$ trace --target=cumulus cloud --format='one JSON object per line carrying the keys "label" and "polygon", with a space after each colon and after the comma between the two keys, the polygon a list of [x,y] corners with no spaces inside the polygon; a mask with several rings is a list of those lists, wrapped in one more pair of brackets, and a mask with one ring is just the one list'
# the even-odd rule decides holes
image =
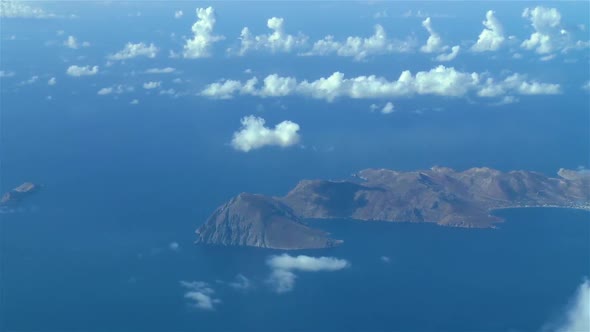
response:
{"label": "cumulus cloud", "polygon": [[23,1],[2,0],[0,3],[0,17],[5,18],[46,18],[55,17],[55,15],[44,10],[40,8],[31,6]]}
{"label": "cumulus cloud", "polygon": [[503,27],[494,14],[496,13],[492,10],[488,10],[486,14],[486,20],[483,21],[484,28],[480,34],[477,41],[470,49],[475,52],[496,51],[501,47],[505,40],[503,32]]}
{"label": "cumulus cloud", "polygon": [[97,66],[89,67],[91,66],[82,66],[72,65],[67,68],[66,73],[68,75],[75,77],[96,75],[99,71],[99,67]]}
{"label": "cumulus cloud", "polygon": [[349,262],[345,260],[332,257],[313,257],[304,255],[292,256],[286,254],[276,256],[272,256],[267,260],[267,264],[271,269],[271,273],[268,282],[278,294],[290,291],[294,288],[295,282],[297,277],[294,272],[307,272],[336,271],[341,270],[350,266]]}
{"label": "cumulus cloud", "polygon": [[456,58],[456,57],[459,53],[460,49],[460,46],[454,46],[451,48],[451,52],[447,54],[442,54],[438,55],[435,59],[440,62],[447,62],[452,60]]}
{"label": "cumulus cloud", "polygon": [[49,79],[47,83],[48,85],[52,86],[57,84],[57,81],[55,77],[53,77]]}
{"label": "cumulus cloud", "polygon": [[252,35],[248,27],[244,27],[241,32],[240,37],[241,44],[238,53],[239,55],[243,55],[252,50],[267,50],[273,53],[279,52],[283,52],[287,53],[306,45],[308,37],[300,33],[297,35],[293,35],[287,34],[284,30],[284,18],[273,17],[267,20],[267,26],[272,32],[272,33],[253,36]]}
{"label": "cumulus cloud", "polygon": [[74,36],[70,35],[64,42],[63,44],[67,47],[73,49],[78,49],[81,45],[82,47],[86,47],[90,46],[90,43],[85,41],[80,44],[79,44],[77,40]]}
{"label": "cumulus cloud", "polygon": [[304,80],[300,81],[293,77],[282,77],[276,74],[268,75],[260,84],[256,77],[250,79],[243,83],[236,80],[221,81],[207,85],[200,94],[207,97],[217,99],[228,99],[238,94],[262,97],[280,97],[292,95],[296,95],[326,100],[330,102],[339,97],[346,97],[356,99],[407,97],[415,95],[431,95],[455,97],[461,97],[475,91],[481,97],[495,97],[504,94],[513,93],[526,95],[543,94],[555,94],[560,92],[560,84],[552,84],[533,81],[527,81],[525,75],[515,74],[497,82],[485,73],[463,72],[451,67],[440,65],[430,70],[418,72],[414,75],[408,70],[402,72],[397,80],[391,80],[373,75],[347,78],[340,72],[336,72],[328,77],[323,77],[313,81]]}
{"label": "cumulus cloud", "polygon": [[297,132],[301,129],[298,124],[290,121],[284,121],[278,124],[272,129],[265,126],[265,119],[251,115],[241,119],[242,128],[238,131],[234,133],[231,144],[234,149],[245,152],[255,149],[261,148],[265,146],[273,146],[288,147],[298,143],[300,138]]}
{"label": "cumulus cloud", "polygon": [[428,40],[427,38],[426,44],[421,47],[420,50],[425,53],[437,53],[445,51],[448,49],[448,46],[444,45],[440,36],[438,33],[436,33],[432,27],[431,19],[432,18],[428,17],[422,22],[422,26],[428,31],[429,35]]}
{"label": "cumulus cloud", "polygon": [[27,80],[20,82],[19,85],[28,85],[33,84],[37,82],[39,78],[39,77],[35,75],[33,76]]}
{"label": "cumulus cloud", "polygon": [[174,15],[175,19],[176,17],[177,19],[182,17],[183,15],[183,11],[181,10],[177,10],[179,11],[175,11]]}
{"label": "cumulus cloud", "polygon": [[135,91],[133,90],[135,89],[131,86],[123,85],[120,84],[115,86],[102,88],[96,93],[99,95],[120,94],[126,93]]}
{"label": "cumulus cloud", "polygon": [[12,77],[16,74],[12,71],[8,71],[0,70],[0,78],[5,78]]}
{"label": "cumulus cloud", "polygon": [[251,281],[245,276],[241,274],[237,274],[234,280],[228,283],[229,286],[237,290],[241,290],[243,291],[251,289],[253,286]]}
{"label": "cumulus cloud", "polygon": [[220,300],[214,297],[215,291],[207,283],[199,281],[194,281],[190,282],[184,281],[179,282],[187,291],[184,295],[185,298],[192,301],[191,305],[198,309],[207,310],[215,310],[215,305],[221,302]]}
{"label": "cumulus cloud", "polygon": [[356,60],[361,60],[369,56],[374,55],[407,52],[411,51],[415,45],[414,41],[400,41],[388,39],[385,29],[380,25],[375,25],[375,30],[373,35],[365,38],[356,36],[350,36],[343,42],[334,40],[333,36],[329,35],[320,40],[316,41],[310,51],[301,55],[318,55],[322,56],[335,54],[339,56],[353,57]]}
{"label": "cumulus cloud", "polygon": [[394,107],[393,103],[389,102],[388,101],[382,109],[381,108],[381,113],[385,114],[389,114],[393,112],[394,112]]}
{"label": "cumulus cloud", "polygon": [[210,51],[212,44],[225,38],[224,36],[213,35],[213,31],[216,21],[214,9],[210,7],[205,8],[196,8],[197,21],[192,26],[193,37],[191,39],[187,39],[184,46],[183,55],[184,58],[201,58],[210,56]]}
{"label": "cumulus cloud", "polygon": [[177,70],[174,68],[170,67],[167,67],[163,68],[150,68],[146,70],[145,71],[146,74],[164,74],[173,73]]}
{"label": "cumulus cloud", "polygon": [[589,331],[590,331],[590,282],[586,279],[579,287],[576,293],[575,297],[566,314],[565,321],[562,327],[559,328],[555,331],[560,332]]}
{"label": "cumulus cloud", "polygon": [[108,59],[113,60],[124,60],[134,58],[140,56],[151,58],[155,58],[159,50],[152,42],[148,45],[142,42],[138,43],[134,43],[128,42],[123,49],[115,53],[108,56]]}
{"label": "cumulus cloud", "polygon": [[161,83],[160,81],[149,81],[151,82],[146,82],[143,84],[143,88],[146,89],[154,89],[160,87]]}

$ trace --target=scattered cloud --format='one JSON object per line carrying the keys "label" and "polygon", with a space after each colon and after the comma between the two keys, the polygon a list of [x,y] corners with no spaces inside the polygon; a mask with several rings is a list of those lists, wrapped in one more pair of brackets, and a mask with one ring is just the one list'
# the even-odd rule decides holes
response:
{"label": "scattered cloud", "polygon": [[456,45],[458,46],[454,46],[451,48],[451,52],[448,54],[442,54],[438,55],[435,59],[440,62],[446,62],[451,61],[456,58],[456,57],[459,53],[460,49],[460,46]]}
{"label": "scattered cloud", "polygon": [[295,284],[296,276],[294,272],[309,272],[332,271],[337,271],[349,267],[350,263],[345,260],[332,257],[314,257],[303,255],[295,256],[291,256],[287,254],[272,256],[267,260],[267,264],[271,269],[271,273],[268,282],[277,293],[282,293],[290,291],[294,288]]}
{"label": "scattered cloud", "polygon": [[6,0],[2,0],[0,3],[0,17],[5,18],[48,18],[55,17],[55,15],[44,10],[38,7],[33,7],[28,4],[32,2],[16,1]]}
{"label": "scattered cloud", "polygon": [[111,87],[102,88],[96,93],[99,95],[120,94],[132,92],[135,90],[132,86],[123,85],[119,84]]}
{"label": "scattered cloud", "polygon": [[192,26],[193,37],[191,39],[187,39],[184,46],[183,55],[184,58],[201,58],[210,56],[211,45],[216,42],[224,39],[226,37],[219,35],[213,35],[213,31],[216,21],[214,9],[211,6],[206,8],[196,8],[197,21]]}
{"label": "scattered cloud", "polygon": [[79,44],[77,40],[74,36],[70,35],[64,42],[63,44],[67,47],[73,49],[78,49],[80,46],[85,47],[89,47],[90,45],[90,43],[85,41],[80,44]]}
{"label": "scattered cloud", "polygon": [[74,77],[86,76],[90,76],[95,75],[99,72],[99,67],[97,66],[89,67],[91,66],[82,66],[72,65],[67,68],[66,73],[67,74]]}
{"label": "scattered cloud", "polygon": [[153,89],[160,87],[161,83],[161,81],[149,81],[151,82],[146,82],[143,84],[143,88],[148,90]]}
{"label": "scattered cloud", "polygon": [[173,73],[177,70],[174,68],[170,67],[166,67],[164,68],[150,68],[144,71],[146,72],[143,73],[150,74],[164,74]]}
{"label": "scattered cloud", "polygon": [[451,15],[439,13],[433,13],[423,12],[422,10],[418,10],[415,12],[411,10],[407,10],[402,16],[406,18],[414,17],[417,18],[426,18],[430,17],[439,18],[448,18],[452,17]]}
{"label": "scattered cloud", "polygon": [[412,50],[415,46],[415,42],[411,40],[404,41],[392,40],[388,39],[387,35],[384,29],[381,25],[377,24],[373,35],[369,37],[364,38],[356,36],[350,36],[344,42],[335,41],[333,36],[329,35],[320,40],[316,41],[313,45],[312,49],[308,52],[302,53],[302,55],[318,55],[322,56],[335,54],[339,56],[343,56],[352,57],[356,60],[361,60],[369,56],[374,55],[408,52]]}
{"label": "scattered cloud", "polygon": [[57,84],[57,79],[54,77],[53,77],[49,79],[47,83],[48,85],[52,86]]}
{"label": "scattered cloud", "polygon": [[373,18],[376,19],[388,18],[389,16],[387,10],[384,10],[374,13]]}
{"label": "scattered cloud", "polygon": [[36,83],[38,81],[39,77],[35,75],[36,76],[33,76],[27,80],[20,82],[19,85],[30,85]]}
{"label": "scattered cloud", "polygon": [[496,51],[501,47],[505,40],[503,32],[503,28],[502,24],[498,21],[493,10],[488,10],[486,14],[486,20],[483,21],[484,28],[480,34],[477,41],[471,48],[472,51],[477,52]]}
{"label": "scattered cloud", "polygon": [[241,32],[240,37],[241,44],[238,53],[240,55],[244,55],[248,52],[254,50],[266,50],[275,53],[283,52],[284,53],[288,53],[296,49],[304,47],[307,43],[308,37],[300,33],[297,35],[291,35],[284,32],[284,18],[273,17],[267,20],[267,26],[272,32],[272,33],[253,36],[252,35],[248,27],[244,27]]}
{"label": "scattered cloud", "polygon": [[240,130],[234,133],[231,144],[234,149],[245,152],[255,149],[261,148],[265,146],[273,146],[288,147],[297,144],[300,138],[298,132],[300,128],[298,124],[290,121],[284,121],[278,124],[272,129],[265,126],[265,119],[251,115],[241,119],[242,126]]}
{"label": "scattered cloud", "polygon": [[428,53],[437,53],[445,51],[448,49],[448,46],[444,45],[440,36],[438,33],[436,33],[432,27],[431,19],[432,18],[428,17],[422,22],[422,26],[428,31],[429,35],[425,45],[420,48],[421,52]]}
{"label": "scattered cloud", "polygon": [[389,114],[393,112],[394,112],[394,107],[393,103],[389,102],[388,101],[382,109],[381,108],[381,113],[384,114]]}
{"label": "scattered cloud", "polygon": [[573,300],[566,314],[564,325],[555,330],[558,332],[588,331],[590,331],[590,282],[586,279],[579,287]]}
{"label": "scattered cloud", "polygon": [[175,11],[174,15],[174,19],[175,18],[177,19],[182,17],[183,15],[183,11],[181,10],[177,10],[179,11]]}
{"label": "scattered cloud", "polygon": [[380,259],[382,262],[387,263],[389,264],[391,261],[390,257],[386,256],[381,256]]}
{"label": "scattered cloud", "polygon": [[180,250],[180,246],[178,242],[171,242],[169,245],[169,249],[173,251],[177,251]]}
{"label": "scattered cloud", "polygon": [[6,78],[13,77],[15,74],[16,73],[12,71],[8,71],[0,70],[0,78]]}
{"label": "scattered cloud", "polygon": [[140,56],[144,56],[150,58],[155,58],[159,50],[152,42],[148,45],[142,42],[138,43],[134,43],[128,42],[123,49],[115,53],[108,56],[108,59],[117,61],[118,60],[124,60],[134,58]]}
{"label": "scattered cloud", "polygon": [[527,95],[560,93],[560,85],[526,80],[526,75],[514,74],[497,82],[486,73],[463,72],[451,67],[440,65],[428,71],[420,71],[414,75],[408,70],[403,71],[397,80],[392,81],[374,75],[346,78],[342,72],[336,72],[328,77],[323,77],[313,81],[304,80],[300,81],[293,77],[282,77],[276,74],[269,75],[263,80],[261,86],[256,76],[243,83],[236,80],[221,81],[207,85],[200,94],[207,97],[217,99],[228,99],[238,94],[262,97],[282,97],[292,95],[296,95],[326,100],[330,102],[340,97],[346,97],[356,99],[407,97],[415,95],[430,95],[454,97],[466,96],[471,92],[476,92],[479,97],[494,97],[507,94],[520,94]]}
{"label": "scattered cloud", "polygon": [[581,87],[582,89],[590,92],[590,80],[588,81],[586,81]]}
{"label": "scattered cloud", "polygon": [[215,291],[207,283],[199,281],[193,281],[189,282],[185,281],[181,281],[180,283],[187,291],[184,295],[185,298],[192,301],[191,305],[198,309],[207,310],[214,310],[215,305],[221,302],[219,299],[214,298]]}
{"label": "scattered cloud", "polygon": [[135,105],[139,104],[139,100],[137,99],[133,99],[130,103],[131,105]]}
{"label": "scattered cloud", "polygon": [[241,274],[237,274],[234,280],[228,283],[229,286],[237,290],[241,290],[243,291],[251,289],[253,286],[252,282],[245,276]]}

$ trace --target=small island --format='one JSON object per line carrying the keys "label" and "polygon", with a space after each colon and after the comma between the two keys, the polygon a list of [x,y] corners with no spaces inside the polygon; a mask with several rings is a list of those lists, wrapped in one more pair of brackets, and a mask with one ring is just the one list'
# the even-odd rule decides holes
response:
{"label": "small island", "polygon": [[25,182],[20,185],[7,192],[1,197],[0,202],[0,207],[8,207],[13,206],[19,203],[26,197],[38,191],[40,186],[31,182]]}
{"label": "small island", "polygon": [[218,208],[206,222],[196,230],[197,243],[232,246],[247,246],[289,250],[333,247],[343,241],[332,239],[329,234],[313,226],[313,219],[345,218],[369,221],[431,223],[450,227],[493,228],[504,220],[490,214],[493,210],[506,208],[529,207],[556,207],[590,209],[590,172],[560,169],[557,177],[548,177],[541,173],[521,170],[506,172],[484,167],[458,171],[443,167],[434,167],[427,170],[404,172],[385,169],[366,169],[354,175],[351,179],[339,181],[325,180],[304,180],[282,198],[254,194],[242,193]]}

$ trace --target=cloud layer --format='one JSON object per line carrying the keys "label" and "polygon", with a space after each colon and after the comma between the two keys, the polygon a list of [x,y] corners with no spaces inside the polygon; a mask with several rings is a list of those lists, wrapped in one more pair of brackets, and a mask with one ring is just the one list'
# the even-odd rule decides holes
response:
{"label": "cloud layer", "polygon": [[234,149],[245,152],[255,149],[261,148],[265,146],[275,146],[286,147],[294,145],[299,142],[299,137],[298,132],[300,128],[298,124],[290,121],[284,121],[278,124],[272,129],[265,126],[265,119],[251,115],[241,119],[242,128],[238,131],[234,133],[231,144]]}

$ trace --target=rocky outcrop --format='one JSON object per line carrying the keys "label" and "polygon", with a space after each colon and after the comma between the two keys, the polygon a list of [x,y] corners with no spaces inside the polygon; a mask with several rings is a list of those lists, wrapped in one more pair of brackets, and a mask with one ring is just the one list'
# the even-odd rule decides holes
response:
{"label": "rocky outcrop", "polygon": [[503,220],[490,214],[491,210],[512,207],[545,206],[570,207],[590,209],[590,173],[581,171],[559,170],[559,178],[551,178],[537,172],[523,171],[503,172],[488,168],[474,168],[461,172],[441,167],[434,167],[428,170],[405,172],[383,169],[367,169],[359,172],[353,180],[342,181],[310,180],[302,181],[284,197],[271,197],[249,194],[241,194],[217,210],[204,225],[197,230],[199,242],[226,245],[240,245],[270,248],[293,249],[328,247],[339,243],[328,238],[327,234],[300,222],[307,219],[348,218],[360,220],[374,220],[396,222],[430,222],[445,226],[484,228],[492,227]]}

